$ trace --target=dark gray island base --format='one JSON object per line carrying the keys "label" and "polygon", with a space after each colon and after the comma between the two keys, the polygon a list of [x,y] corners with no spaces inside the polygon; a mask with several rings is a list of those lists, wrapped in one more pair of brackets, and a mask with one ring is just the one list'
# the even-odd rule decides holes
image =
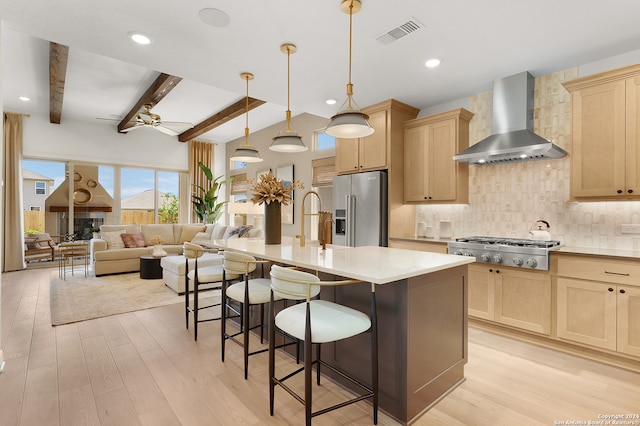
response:
{"label": "dark gray island base", "polygon": [[[464,365],[467,361],[467,266],[465,265],[385,284],[375,286],[377,303],[379,343],[379,408],[403,424],[410,424],[464,380]],[[322,346],[323,359],[354,375],[365,384],[370,385],[370,359],[369,354],[370,336],[366,333],[350,339]],[[325,289],[322,297],[360,310],[367,313],[371,311],[370,305],[371,283],[364,283]],[[332,379],[348,387],[353,386],[324,370]]]}

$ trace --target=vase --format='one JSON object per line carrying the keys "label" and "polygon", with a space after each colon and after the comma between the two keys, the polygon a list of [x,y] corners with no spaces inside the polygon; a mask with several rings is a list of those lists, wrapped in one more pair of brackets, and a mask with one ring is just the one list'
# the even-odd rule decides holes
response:
{"label": "vase", "polygon": [[269,204],[265,204],[265,218],[264,222],[265,244],[281,244],[281,203],[277,202],[272,202]]}

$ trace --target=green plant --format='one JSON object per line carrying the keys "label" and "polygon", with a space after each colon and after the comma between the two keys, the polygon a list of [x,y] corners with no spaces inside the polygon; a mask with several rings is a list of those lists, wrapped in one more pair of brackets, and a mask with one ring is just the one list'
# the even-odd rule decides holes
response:
{"label": "green plant", "polygon": [[162,205],[158,211],[158,218],[160,223],[178,223],[179,205],[178,197],[170,193],[166,193]]}
{"label": "green plant", "polygon": [[200,161],[198,165],[200,169],[204,174],[207,180],[205,186],[193,184],[194,190],[192,197],[193,211],[198,218],[204,223],[216,223],[223,213],[223,208],[227,201],[222,201],[218,202],[221,186],[232,181],[234,176],[224,179],[223,175],[213,178],[212,171]]}

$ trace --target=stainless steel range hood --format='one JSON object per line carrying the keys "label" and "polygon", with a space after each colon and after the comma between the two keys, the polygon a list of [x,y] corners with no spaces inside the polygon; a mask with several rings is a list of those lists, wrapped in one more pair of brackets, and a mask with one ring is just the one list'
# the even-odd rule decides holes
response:
{"label": "stainless steel range hood", "polygon": [[495,81],[493,87],[493,112],[492,135],[482,140],[452,157],[456,161],[480,166],[506,163],[561,158],[568,153],[550,141],[538,135],[533,132],[534,92],[534,78],[527,71]]}

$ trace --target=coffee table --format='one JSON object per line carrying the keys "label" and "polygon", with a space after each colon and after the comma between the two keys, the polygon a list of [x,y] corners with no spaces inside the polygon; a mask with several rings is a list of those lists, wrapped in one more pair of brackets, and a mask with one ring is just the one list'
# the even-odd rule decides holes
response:
{"label": "coffee table", "polygon": [[157,257],[150,255],[144,255],[140,257],[140,279],[161,279],[162,277],[161,257]]}

